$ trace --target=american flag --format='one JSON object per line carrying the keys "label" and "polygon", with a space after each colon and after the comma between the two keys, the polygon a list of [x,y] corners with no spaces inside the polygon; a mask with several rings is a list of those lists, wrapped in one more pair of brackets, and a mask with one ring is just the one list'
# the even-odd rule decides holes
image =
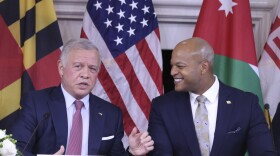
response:
{"label": "american flag", "polygon": [[[147,130],[150,107],[150,103],[153,98],[163,93],[162,80],[162,56],[160,44],[160,38],[158,25],[155,11],[151,0],[89,0],[87,4],[82,31],[81,37],[90,39],[98,48],[101,54],[102,63],[100,72],[98,77],[98,81],[92,93],[120,107],[123,113],[124,122],[124,129],[127,137],[135,125],[141,132]],[[125,147],[127,141],[124,140]]]}

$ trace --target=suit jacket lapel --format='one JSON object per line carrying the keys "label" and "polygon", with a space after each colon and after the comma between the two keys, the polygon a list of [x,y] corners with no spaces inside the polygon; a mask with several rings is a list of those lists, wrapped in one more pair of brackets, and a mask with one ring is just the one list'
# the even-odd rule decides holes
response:
{"label": "suit jacket lapel", "polygon": [[200,151],[198,142],[196,134],[195,127],[193,121],[192,113],[189,95],[188,93],[178,93],[181,95],[174,101],[176,101],[176,105],[178,113],[178,119],[181,126],[182,132],[183,130],[183,136],[186,138],[183,140],[187,140],[187,143],[192,153],[192,155],[200,155]]}
{"label": "suit jacket lapel", "polygon": [[217,114],[216,127],[214,137],[214,139],[210,155],[213,156],[218,154],[219,149],[220,149],[224,139],[227,132],[227,125],[230,124],[230,120],[232,115],[232,111],[234,106],[233,101],[229,98],[230,92],[226,86],[221,82],[220,83],[219,91],[218,110]]}
{"label": "suit jacket lapel", "polygon": [[88,150],[88,154],[98,154],[98,151],[100,147],[102,138],[102,131],[104,127],[104,123],[106,115],[102,108],[102,102],[97,98],[94,95],[90,94],[90,98],[89,100],[90,106],[89,104],[90,112],[89,131]]}
{"label": "suit jacket lapel", "polygon": [[58,87],[54,89],[50,96],[49,104],[50,112],[53,122],[55,131],[56,133],[56,139],[57,141],[56,144],[58,150],[62,144],[65,148],[67,143],[68,126],[67,115],[65,101],[65,100],[61,89],[59,85]]}

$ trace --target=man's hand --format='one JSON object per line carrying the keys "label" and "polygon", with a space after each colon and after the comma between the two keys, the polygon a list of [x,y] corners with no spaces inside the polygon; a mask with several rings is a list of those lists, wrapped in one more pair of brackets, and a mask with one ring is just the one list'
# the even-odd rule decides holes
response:
{"label": "man's hand", "polygon": [[62,145],[60,148],[54,155],[63,155],[65,150],[64,146]]}
{"label": "man's hand", "polygon": [[154,142],[151,137],[152,136],[149,136],[148,132],[141,133],[137,133],[137,129],[138,128],[134,127],[130,135],[129,136],[128,141],[129,139],[129,152],[134,155],[137,156],[141,155],[145,155],[146,154],[154,149]]}

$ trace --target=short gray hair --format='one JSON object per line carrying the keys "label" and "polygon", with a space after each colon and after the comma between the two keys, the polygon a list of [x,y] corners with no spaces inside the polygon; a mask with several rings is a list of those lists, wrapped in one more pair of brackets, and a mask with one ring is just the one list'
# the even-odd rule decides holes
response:
{"label": "short gray hair", "polygon": [[[68,57],[70,52],[73,50],[80,50],[78,49],[87,50],[96,50],[99,54],[99,51],[97,47],[89,40],[84,38],[80,38],[76,39],[72,39],[67,42],[64,46],[61,53],[60,58],[61,61],[64,66],[66,65],[67,57]],[[99,65],[100,67],[100,63],[101,63],[100,61]]]}

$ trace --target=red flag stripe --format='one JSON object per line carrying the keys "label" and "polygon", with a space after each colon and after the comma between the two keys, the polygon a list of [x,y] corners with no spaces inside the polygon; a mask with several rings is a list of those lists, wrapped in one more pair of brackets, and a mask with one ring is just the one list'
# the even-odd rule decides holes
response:
{"label": "red flag stripe", "polygon": [[159,28],[158,28],[154,30],[156,34],[158,39],[160,40],[160,33]]}
{"label": "red flag stripe", "polygon": [[162,75],[162,71],[159,65],[156,61],[156,59],[148,45],[147,41],[144,39],[142,40],[136,44],[137,48],[140,53],[139,53],[144,63],[150,74],[152,78],[155,83],[158,90],[158,93],[159,91],[161,95],[163,91],[162,85],[162,83],[159,79]]}
{"label": "red flag stripe", "polygon": [[[273,40],[275,44],[278,48],[279,50],[280,48],[280,41],[279,36],[278,36],[273,39]],[[280,30],[280,29],[279,28],[279,30]]]}
{"label": "red flag stripe", "polygon": [[271,45],[266,44],[264,50],[265,48],[265,50],[267,53],[271,58],[278,68],[280,69],[280,61],[278,57],[275,53],[270,46]]}
{"label": "red flag stripe", "polygon": [[270,33],[274,32],[276,29],[280,27],[280,20],[278,16],[277,16],[272,26],[271,27]]}

